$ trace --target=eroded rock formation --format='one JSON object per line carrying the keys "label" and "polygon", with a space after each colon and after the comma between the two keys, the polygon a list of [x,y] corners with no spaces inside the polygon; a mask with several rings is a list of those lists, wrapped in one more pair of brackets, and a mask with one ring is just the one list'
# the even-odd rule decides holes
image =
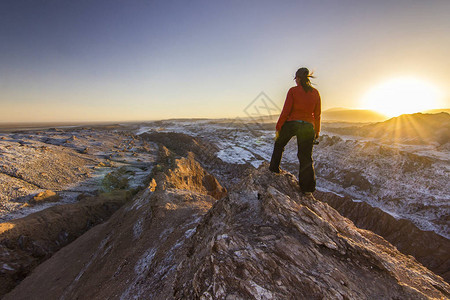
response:
{"label": "eroded rock formation", "polygon": [[271,174],[264,166],[249,176],[239,187],[226,198],[216,203],[200,224],[191,241],[191,246],[188,256],[178,270],[175,298],[231,299],[417,299],[448,296],[449,286],[410,257],[403,255],[381,237],[369,231],[359,229],[329,206],[312,198],[299,197],[296,180],[292,175],[285,173],[280,176]]}
{"label": "eroded rock formation", "polygon": [[265,164],[257,170],[249,170],[245,179],[225,192],[221,185],[196,162],[193,155],[177,159],[169,150],[163,149],[160,162],[150,185],[103,224],[95,227],[41,265],[4,299],[225,299],[418,299],[445,298],[450,296],[450,285],[409,256],[404,255],[385,240],[372,232],[356,228],[353,223],[326,204],[311,197],[300,197],[294,176],[288,173],[277,175],[268,172]]}
{"label": "eroded rock formation", "polygon": [[87,197],[78,203],[55,206],[32,214],[23,218],[0,223],[0,297],[11,290],[37,266],[56,252],[96,225],[107,219],[131,197],[130,193],[125,191],[117,191],[113,194],[105,194],[93,197]]}
{"label": "eroded rock formation", "polygon": [[450,282],[450,240],[447,239],[431,231],[423,231],[416,227],[411,221],[403,219],[397,219],[385,212],[364,202],[354,202],[348,197],[343,197],[330,193],[316,192],[316,196],[337,210],[342,215],[352,220],[357,227],[372,231],[382,236],[387,240],[394,245],[403,253],[412,255],[420,262],[435,273],[440,275],[448,282]]}

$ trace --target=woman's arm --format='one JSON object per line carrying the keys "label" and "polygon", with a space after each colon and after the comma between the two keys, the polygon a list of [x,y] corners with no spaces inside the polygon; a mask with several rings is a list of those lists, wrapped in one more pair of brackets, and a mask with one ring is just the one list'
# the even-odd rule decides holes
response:
{"label": "woman's arm", "polygon": [[321,100],[319,92],[317,91],[318,100],[317,101],[314,111],[314,123],[315,121],[314,127],[316,135],[316,139],[318,137],[320,132],[321,126]]}

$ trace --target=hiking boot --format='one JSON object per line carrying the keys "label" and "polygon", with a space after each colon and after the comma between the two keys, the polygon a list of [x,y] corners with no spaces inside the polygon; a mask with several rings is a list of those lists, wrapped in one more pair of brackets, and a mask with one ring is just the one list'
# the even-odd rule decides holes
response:
{"label": "hiking boot", "polygon": [[277,169],[271,168],[269,166],[269,169],[271,172],[279,174],[280,173],[280,169],[278,167]]}

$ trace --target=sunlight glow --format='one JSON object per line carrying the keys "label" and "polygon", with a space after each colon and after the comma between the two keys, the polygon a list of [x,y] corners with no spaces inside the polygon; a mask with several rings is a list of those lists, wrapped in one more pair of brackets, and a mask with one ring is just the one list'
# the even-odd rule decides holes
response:
{"label": "sunlight glow", "polygon": [[438,89],[425,81],[414,78],[396,78],[383,83],[368,91],[361,101],[362,107],[376,111],[390,117],[394,117],[403,114],[407,114],[420,112],[426,110],[439,108],[441,95]]}

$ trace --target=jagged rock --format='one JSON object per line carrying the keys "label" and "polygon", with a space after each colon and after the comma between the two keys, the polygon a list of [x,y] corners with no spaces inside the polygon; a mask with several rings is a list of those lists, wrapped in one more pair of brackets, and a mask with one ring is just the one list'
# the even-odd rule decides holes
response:
{"label": "jagged rock", "polygon": [[55,202],[60,200],[60,196],[55,193],[56,192],[49,190],[45,190],[47,191],[41,192],[39,193],[30,200],[30,204],[37,204],[47,202]]}
{"label": "jagged rock", "polygon": [[151,133],[145,133],[140,136],[145,140],[160,143],[178,155],[187,156],[189,152],[193,153],[195,155],[195,159],[203,165],[201,166],[207,166],[208,170],[213,171],[215,177],[219,178],[226,185],[237,183],[251,164],[239,164],[227,163],[223,161],[216,155],[219,150],[216,145],[198,137],[193,137],[187,134],[170,132],[164,133],[153,132]]}
{"label": "jagged rock", "polygon": [[57,253],[39,267],[4,299],[72,299],[312,299],[414,299],[445,298],[450,295],[450,286],[439,277],[415,261],[412,257],[404,255],[380,236],[368,231],[359,229],[329,206],[311,197],[306,198],[299,195],[297,181],[290,173],[272,174],[265,164],[257,170],[249,170],[247,178],[230,190],[226,196],[217,201],[209,195],[204,178],[210,175],[195,162],[192,155],[178,159],[165,150],[162,154],[163,162],[154,175],[155,182],[135,197],[133,201],[118,211],[108,222],[96,227]]}
{"label": "jagged rock", "polygon": [[217,203],[205,217],[192,239],[188,256],[178,270],[174,296],[178,299],[225,299],[231,295],[240,299],[425,299],[429,297],[448,297],[450,289],[448,284],[418,263],[413,258],[404,255],[382,238],[371,232],[359,229],[327,205],[312,198],[301,198],[298,194],[296,181],[291,174],[273,175],[266,171],[267,166],[263,166],[242,183],[236,192],[231,192],[229,197]]}
{"label": "jagged rock", "polygon": [[182,156],[186,156],[190,152],[194,153],[200,160],[213,161],[217,160],[220,161],[215,154],[218,150],[218,147],[210,143],[205,142],[200,139],[190,136],[186,134],[169,132],[165,133],[159,133],[154,132],[150,133],[145,133],[141,135],[144,139],[163,144],[165,146],[177,154]]}
{"label": "jagged rock", "polygon": [[[209,176],[192,157],[178,159],[164,147],[160,154],[159,168],[154,171],[154,176],[148,187],[137,195],[133,202],[117,212],[108,222],[94,228],[71,244],[55,254],[52,258],[39,266],[20,286],[27,286],[27,288],[18,287],[4,299],[29,299],[31,294],[38,299],[76,298],[93,299],[118,298],[122,295],[124,299],[128,299],[133,295],[139,295],[143,279],[151,272],[154,276],[148,287],[154,295],[165,295],[170,293],[175,276],[176,267],[185,256],[186,247],[184,243],[194,233],[201,216],[209,210],[216,199],[210,195],[218,195],[225,190],[218,184],[215,190],[211,188],[209,180],[204,178]],[[103,279],[110,276],[114,284],[105,289]],[[89,281],[97,281],[99,285],[89,287],[84,284]],[[102,260],[104,268],[96,264],[97,259]],[[151,297],[144,294],[145,299]],[[104,275],[98,277],[99,272]]]}
{"label": "jagged rock", "polygon": [[[176,169],[167,171],[165,180],[166,188],[175,187],[178,189],[192,190],[200,193],[209,195],[214,198],[219,199],[226,195],[226,189],[222,187],[215,177],[213,175],[209,174],[196,162],[192,153],[189,153],[187,158],[182,165],[180,163]],[[189,173],[189,177],[185,175]]]}
{"label": "jagged rock", "polygon": [[[125,190],[112,194],[105,194],[94,197],[86,197],[78,203],[56,206],[40,211],[23,218],[0,223],[0,257],[2,264],[0,264],[0,298],[12,289],[39,264],[48,258],[54,253],[74,240],[89,229],[105,220],[131,197]],[[27,299],[33,299],[31,293]]]}
{"label": "jagged rock", "polygon": [[411,221],[403,219],[397,219],[385,212],[364,202],[354,202],[348,197],[341,197],[332,193],[316,192],[320,199],[340,212],[344,216],[352,220],[359,228],[368,229],[382,236],[399,249],[403,253],[412,255],[425,266],[437,274],[441,276],[448,282],[450,282],[450,241],[432,231],[423,231],[416,227]]}

